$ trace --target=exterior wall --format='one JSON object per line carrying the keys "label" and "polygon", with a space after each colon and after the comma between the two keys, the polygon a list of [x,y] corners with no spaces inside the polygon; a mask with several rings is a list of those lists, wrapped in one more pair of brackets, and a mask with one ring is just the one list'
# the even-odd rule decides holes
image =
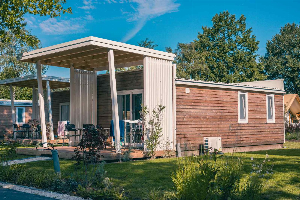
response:
{"label": "exterior wall", "polygon": [[248,92],[248,123],[238,123],[238,91],[217,89],[213,89],[190,87],[190,93],[187,94],[185,91],[188,86],[176,86],[176,117],[177,143],[180,143],[182,148],[186,148],[189,150],[199,150],[199,144],[203,144],[203,137],[222,137],[222,147],[238,147],[255,145],[284,144],[284,127],[283,104],[283,95],[275,95],[274,103],[275,105],[275,123],[267,123],[266,98],[266,93]]}
{"label": "exterior wall", "polygon": [[[7,133],[10,134],[12,134],[13,129],[12,124],[13,124],[12,120],[11,107],[9,106],[0,106],[0,137],[4,137],[2,136]],[[31,118],[32,112],[32,107],[25,107],[25,120],[26,124]],[[21,106],[19,107],[24,107],[22,106]]]}
{"label": "exterior wall", "polygon": [[[97,116],[98,124],[104,127],[105,128],[109,128],[112,118],[112,107],[110,85],[110,79],[109,74],[105,74],[103,75],[99,75],[97,78],[97,106],[98,110],[97,111],[98,115]],[[128,90],[138,89],[142,89],[144,88],[143,83],[143,70],[136,70],[134,71],[129,71],[116,73],[116,79],[117,91]]]}
{"label": "exterior wall", "polygon": [[64,91],[53,92],[51,93],[52,109],[52,114],[53,124],[54,132],[56,135],[56,130],[58,125],[59,117],[59,104],[62,103],[70,102],[70,91],[68,90]]}

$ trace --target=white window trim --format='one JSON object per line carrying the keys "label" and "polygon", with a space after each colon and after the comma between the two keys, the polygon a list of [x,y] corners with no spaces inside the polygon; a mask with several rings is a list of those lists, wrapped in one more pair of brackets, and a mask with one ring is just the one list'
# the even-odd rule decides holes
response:
{"label": "white window trim", "polygon": [[[266,97],[266,110],[267,116],[266,114],[267,122],[268,123],[275,123],[275,109],[274,98],[275,100],[274,94],[267,94]],[[268,97],[271,96],[272,97],[273,109],[273,119],[268,119],[268,113],[269,115],[268,110]]]}
{"label": "white window trim", "polygon": [[132,112],[132,94],[142,94],[142,102],[144,102],[144,95],[143,91],[145,90],[142,89],[136,89],[132,90],[127,90],[117,91],[117,95],[126,95],[130,94],[130,120],[132,120],[133,113]]}
{"label": "white window trim", "polygon": [[[16,107],[16,124],[22,124],[20,125],[25,124],[25,111],[26,113],[25,107]],[[19,121],[18,116],[19,116],[18,113],[19,115],[19,110],[20,108],[23,109],[22,118],[22,122],[17,122]]]}
{"label": "white window trim", "polygon": [[[238,123],[248,123],[248,111],[249,113],[248,108],[248,93],[244,92],[240,92],[239,90],[238,95]],[[246,108],[246,119],[240,119],[240,94],[245,94]]]}
{"label": "white window trim", "polygon": [[66,102],[64,103],[60,103],[59,106],[59,121],[61,121],[61,106],[64,105],[69,105],[69,110],[70,108],[70,102]]}

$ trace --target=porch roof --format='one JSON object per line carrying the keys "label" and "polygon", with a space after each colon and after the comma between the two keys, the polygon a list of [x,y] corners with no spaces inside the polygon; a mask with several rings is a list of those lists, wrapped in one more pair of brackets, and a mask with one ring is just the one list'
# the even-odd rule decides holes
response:
{"label": "porch roof", "polygon": [[95,69],[99,71],[108,69],[108,50],[110,49],[114,50],[115,67],[117,68],[130,66],[137,65],[142,65],[144,56],[148,56],[173,61],[175,57],[175,54],[164,52],[142,47],[127,44],[104,39],[91,36],[84,38],[48,47],[39,49],[29,52],[23,54],[21,61],[35,63],[39,60],[42,64],[69,68],[71,63],[72,63],[75,69],[91,70]]}
{"label": "porch roof", "polygon": [[[34,87],[38,88],[37,77],[36,75],[29,75],[27,76],[26,76],[15,78],[8,79],[4,80],[0,80],[0,85],[10,85],[20,87]],[[46,82],[49,81],[50,87],[52,89],[65,88],[70,87],[70,80],[69,78],[65,78],[52,76],[48,76],[44,75],[43,77],[42,75],[42,79],[43,85],[42,83],[44,90],[46,87]]]}

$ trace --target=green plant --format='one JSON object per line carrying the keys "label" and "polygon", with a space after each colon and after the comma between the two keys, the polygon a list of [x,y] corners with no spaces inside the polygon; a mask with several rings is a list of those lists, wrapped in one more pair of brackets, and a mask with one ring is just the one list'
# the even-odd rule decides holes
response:
{"label": "green plant", "polygon": [[163,111],[165,108],[165,106],[159,105],[153,109],[151,113],[150,112],[146,106],[142,108],[141,116],[143,124],[144,130],[144,136],[146,137],[145,142],[147,149],[147,150],[146,154],[152,158],[152,159],[155,158],[156,151],[158,147],[160,144],[160,139],[162,135],[162,128],[161,124],[162,120],[162,115]]}
{"label": "green plant", "polygon": [[[231,156],[218,156],[213,154],[199,157],[191,157],[179,159],[178,169],[176,171],[172,176],[176,191],[176,198],[179,199],[201,200],[212,199],[220,200],[227,199],[251,199],[249,198],[255,199],[260,198],[262,187],[260,176],[256,174],[251,174],[247,179],[243,179],[243,164],[239,158]],[[265,170],[259,170],[259,173],[265,174]]]}

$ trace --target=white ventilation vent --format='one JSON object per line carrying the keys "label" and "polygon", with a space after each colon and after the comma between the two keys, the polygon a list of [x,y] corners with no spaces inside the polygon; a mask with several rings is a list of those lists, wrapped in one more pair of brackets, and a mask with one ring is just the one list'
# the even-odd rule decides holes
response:
{"label": "white ventilation vent", "polygon": [[204,137],[204,148],[208,150],[210,151],[208,152],[214,152],[214,150],[221,151],[222,151],[222,146],[221,137]]}

